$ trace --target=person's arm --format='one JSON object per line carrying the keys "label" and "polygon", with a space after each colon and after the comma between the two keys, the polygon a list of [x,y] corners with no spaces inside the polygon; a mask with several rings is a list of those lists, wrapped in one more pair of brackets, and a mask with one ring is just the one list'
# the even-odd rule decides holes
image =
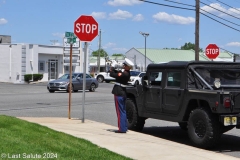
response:
{"label": "person's arm", "polygon": [[118,73],[120,73],[112,67],[111,67],[110,71],[108,72],[110,72],[110,76],[114,78],[117,78],[118,77]]}

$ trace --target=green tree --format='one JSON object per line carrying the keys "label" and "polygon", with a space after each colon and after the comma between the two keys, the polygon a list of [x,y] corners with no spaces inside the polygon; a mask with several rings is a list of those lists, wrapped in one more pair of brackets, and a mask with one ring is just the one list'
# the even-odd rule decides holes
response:
{"label": "green tree", "polygon": [[117,53],[113,53],[115,54],[112,54],[112,56],[126,56],[123,54]]}
{"label": "green tree", "polygon": [[[188,42],[189,43],[185,43],[182,47],[181,45],[181,50],[192,50],[190,49],[195,50],[195,44]],[[203,52],[203,49],[201,48],[198,49],[200,50],[198,51]]]}
{"label": "green tree", "polygon": [[[94,51],[92,52],[91,56],[98,57],[98,55],[100,51],[100,57],[107,57],[108,55],[107,52],[104,49],[100,49],[100,50]],[[99,52],[98,51],[99,51]]]}

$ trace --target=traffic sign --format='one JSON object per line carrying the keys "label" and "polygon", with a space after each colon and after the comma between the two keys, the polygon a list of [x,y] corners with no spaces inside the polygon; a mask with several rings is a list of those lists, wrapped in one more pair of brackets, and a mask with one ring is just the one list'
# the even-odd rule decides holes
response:
{"label": "traffic sign", "polygon": [[98,24],[95,19],[92,16],[82,15],[74,22],[74,32],[75,34],[81,41],[90,42],[98,35]]}
{"label": "traffic sign", "polygon": [[219,47],[215,44],[210,44],[206,47],[205,51],[205,55],[210,59],[214,59],[218,57],[220,52]]}

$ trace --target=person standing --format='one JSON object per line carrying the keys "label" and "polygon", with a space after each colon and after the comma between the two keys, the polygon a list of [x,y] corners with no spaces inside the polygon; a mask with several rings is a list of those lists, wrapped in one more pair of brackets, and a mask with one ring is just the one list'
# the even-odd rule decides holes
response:
{"label": "person standing", "polygon": [[114,132],[117,133],[126,133],[128,129],[127,124],[126,105],[126,87],[130,78],[130,69],[132,69],[133,65],[133,64],[129,59],[125,59],[125,60],[123,63],[123,71],[119,71],[115,70],[113,67],[110,69],[110,76],[116,79],[116,82],[112,90],[112,94],[114,94],[114,99],[117,116],[118,122],[118,130]]}

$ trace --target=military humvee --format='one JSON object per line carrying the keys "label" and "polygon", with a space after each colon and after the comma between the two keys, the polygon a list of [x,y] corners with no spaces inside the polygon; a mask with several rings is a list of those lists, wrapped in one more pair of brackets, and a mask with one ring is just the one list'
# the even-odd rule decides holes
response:
{"label": "military humvee", "polygon": [[146,75],[142,79],[142,85],[138,85],[134,87],[126,87],[127,95],[126,107],[128,122],[128,128],[131,130],[140,131],[144,128],[145,120],[148,118],[177,122],[182,129],[186,130],[193,145],[202,148],[210,148],[215,146],[223,133],[235,128],[240,129],[240,63],[230,62],[218,62],[208,61],[210,62],[196,61],[185,62],[179,61],[172,61],[172,62],[157,64],[152,64],[148,65]]}

